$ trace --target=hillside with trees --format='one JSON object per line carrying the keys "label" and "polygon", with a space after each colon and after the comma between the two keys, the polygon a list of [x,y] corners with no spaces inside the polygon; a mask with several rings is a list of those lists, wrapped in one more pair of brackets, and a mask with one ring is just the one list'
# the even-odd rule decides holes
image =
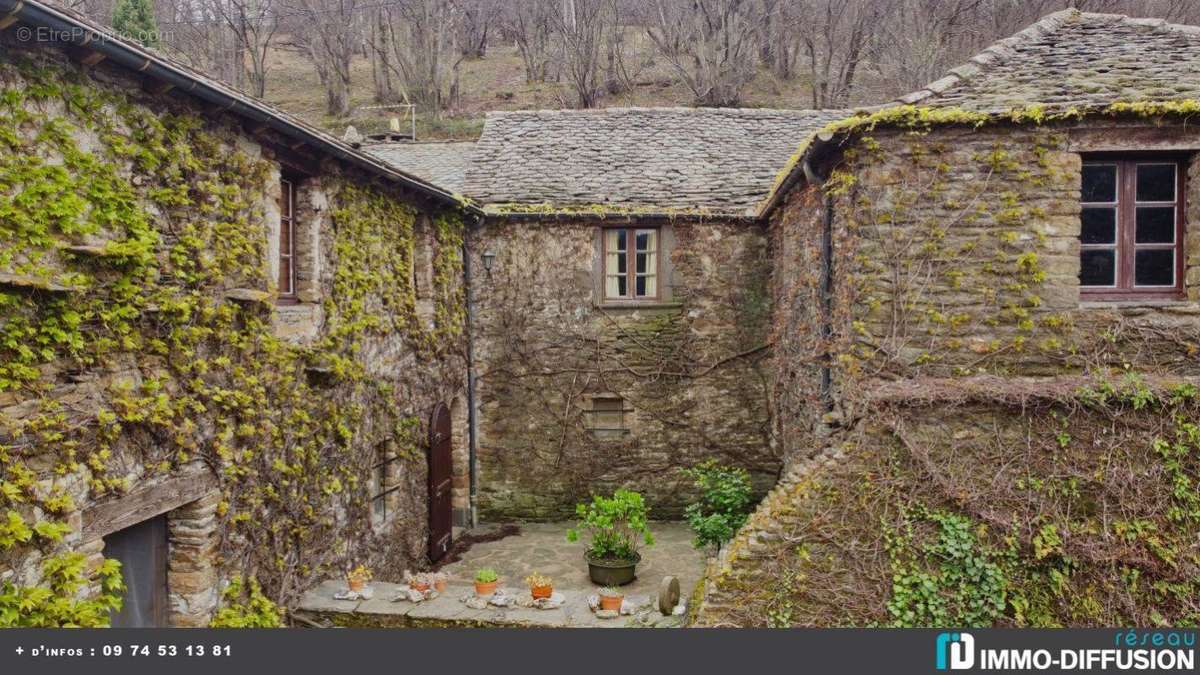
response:
{"label": "hillside with trees", "polygon": [[211,75],[337,132],[354,123],[363,132],[385,128],[390,117],[415,114],[418,138],[473,137],[486,110],[631,106],[734,106],[800,108],[835,108],[884,101],[924,85],[996,39],[1010,34],[1049,12],[1066,7],[1192,22],[1200,21],[1200,4],[1184,0],[61,0],[61,5],[121,30],[148,33],[139,39]]}

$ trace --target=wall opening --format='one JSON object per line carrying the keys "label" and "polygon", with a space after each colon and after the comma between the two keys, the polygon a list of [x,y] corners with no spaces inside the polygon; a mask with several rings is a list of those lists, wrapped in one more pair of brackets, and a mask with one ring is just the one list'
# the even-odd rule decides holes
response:
{"label": "wall opening", "polygon": [[162,514],[103,537],[105,556],[120,561],[122,574],[126,589],[121,609],[111,614],[111,627],[164,627],[168,625],[168,531],[166,514]]}

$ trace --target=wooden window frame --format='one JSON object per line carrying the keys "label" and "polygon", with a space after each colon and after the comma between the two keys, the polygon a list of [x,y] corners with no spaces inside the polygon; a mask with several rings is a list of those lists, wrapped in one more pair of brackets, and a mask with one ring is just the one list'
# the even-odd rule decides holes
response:
{"label": "wooden window frame", "polygon": [[[299,182],[295,176],[284,174],[280,180],[281,188],[279,230],[279,250],[277,258],[279,267],[278,280],[279,289],[278,300],[280,304],[298,304],[296,261],[296,233],[295,212],[296,196]],[[285,232],[288,246],[284,248]],[[285,289],[284,280],[288,282]],[[285,280],[285,265],[287,276]]]}
{"label": "wooden window frame", "polygon": [[[390,495],[400,490],[403,486],[399,484],[388,487],[388,466],[401,461],[399,456],[389,456],[385,448],[381,447],[379,451],[380,460],[371,465],[371,471],[370,482],[374,483],[377,471],[379,478],[379,486],[371,485],[369,491],[371,495],[370,504],[370,518],[373,524],[380,525],[386,523],[395,514],[387,502]],[[381,505],[383,514],[377,513],[377,507]]]}
{"label": "wooden window frame", "polygon": [[[624,397],[606,394],[592,397],[589,403],[589,409],[584,411],[588,416],[588,429],[594,439],[601,441],[611,441],[620,440],[630,435],[632,432],[627,415],[634,412]],[[597,421],[601,414],[610,414],[615,413],[619,415],[619,427],[604,427],[598,426]],[[595,404],[599,401],[614,402],[621,406],[616,409],[598,409]]]}
{"label": "wooden window frame", "polygon": [[[1116,268],[1113,286],[1080,286],[1081,301],[1100,301],[1176,300],[1184,297],[1186,214],[1187,159],[1177,154],[1151,153],[1120,153],[1116,154],[1090,154],[1083,157],[1083,165],[1114,165],[1116,169],[1116,202],[1083,202],[1081,184],[1080,247],[1080,263],[1082,267],[1082,251],[1111,249],[1116,252]],[[1136,202],[1136,166],[1151,164],[1169,164],[1175,167],[1175,199],[1171,202]],[[1168,206],[1175,208],[1174,239],[1173,244],[1136,244],[1136,211],[1139,206]],[[1137,287],[1134,282],[1136,252],[1140,250],[1174,250],[1174,286]],[[1082,240],[1082,209],[1088,207],[1110,207],[1116,210],[1116,229],[1115,244],[1084,244]]]}
{"label": "wooden window frame", "polygon": [[[664,250],[663,229],[659,226],[628,226],[601,226],[600,292],[604,303],[654,303],[661,302],[663,295],[663,260]],[[636,296],[636,234],[640,231],[655,231],[656,248],[655,253],[655,295]],[[626,231],[626,283],[629,294],[624,296],[608,296],[607,289],[608,232],[620,230]]]}

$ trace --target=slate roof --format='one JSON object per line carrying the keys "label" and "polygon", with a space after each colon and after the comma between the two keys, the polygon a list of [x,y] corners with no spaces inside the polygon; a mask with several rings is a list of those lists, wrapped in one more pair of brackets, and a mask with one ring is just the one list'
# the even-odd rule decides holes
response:
{"label": "slate roof", "polygon": [[417,176],[445,189],[458,193],[465,192],[465,176],[475,141],[464,142],[395,142],[367,145],[363,148],[369,153],[397,168]]}
{"label": "slate roof", "polygon": [[465,193],[486,205],[484,210],[505,210],[501,205],[540,205],[550,211],[598,207],[634,212],[699,213],[752,216],[795,150],[808,135],[829,122],[847,116],[846,111],[795,111],[746,109],[678,108],[612,108],[581,111],[490,112],[466,173]]}
{"label": "slate roof", "polygon": [[1200,27],[1170,24],[1161,19],[1141,19],[1111,14],[1086,13],[1068,9],[1049,15],[1021,32],[997,42],[943,78],[899,100],[923,106],[955,106],[983,112],[1000,112],[1040,103],[1048,108],[1097,107],[1120,101],[1200,99]]}

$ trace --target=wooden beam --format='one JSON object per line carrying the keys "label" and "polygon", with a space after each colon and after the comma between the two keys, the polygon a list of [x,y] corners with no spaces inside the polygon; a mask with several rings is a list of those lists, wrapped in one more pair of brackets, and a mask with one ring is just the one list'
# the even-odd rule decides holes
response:
{"label": "wooden beam", "polygon": [[162,95],[167,93],[174,88],[172,84],[162,81],[161,81],[148,78],[143,80],[143,84],[142,85],[144,90],[154,95]]}
{"label": "wooden beam", "polygon": [[18,21],[18,14],[24,6],[24,2],[17,2],[10,13],[0,18],[0,30],[4,30],[8,28]]}
{"label": "wooden beam", "polygon": [[136,489],[122,496],[118,496],[86,509],[83,514],[82,536],[84,541],[89,541],[126,528],[199,499],[218,488],[217,479],[204,464],[192,464],[178,474],[156,483]]}
{"label": "wooden beam", "polygon": [[90,67],[97,65],[106,58],[104,54],[95,50],[85,47],[80,46],[78,47],[72,47],[68,50],[68,54],[73,60],[85,66]]}

